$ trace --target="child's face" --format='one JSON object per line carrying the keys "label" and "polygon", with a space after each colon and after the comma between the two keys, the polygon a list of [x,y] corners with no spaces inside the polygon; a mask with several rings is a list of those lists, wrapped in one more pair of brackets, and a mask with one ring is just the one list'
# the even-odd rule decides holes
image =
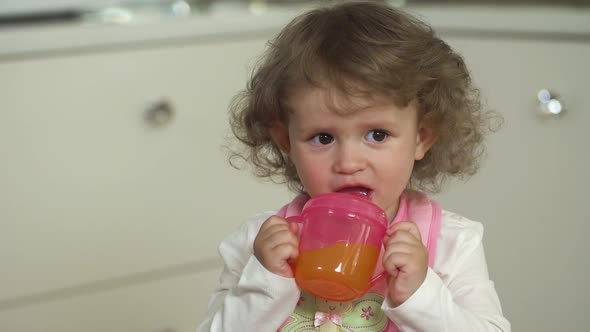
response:
{"label": "child's face", "polygon": [[[397,211],[400,195],[406,187],[411,175],[414,161],[423,158],[433,140],[432,130],[419,125],[415,102],[404,108],[399,108],[390,100],[384,97],[357,97],[347,98],[341,94],[331,93],[327,90],[314,88],[301,90],[291,97],[289,104],[293,111],[290,115],[288,127],[277,125],[273,130],[273,139],[289,156],[295,166],[300,179],[307,193],[312,197],[322,193],[341,191],[353,191],[365,194],[386,212],[387,216],[392,219]],[[355,111],[342,113],[333,112],[333,108]]]}

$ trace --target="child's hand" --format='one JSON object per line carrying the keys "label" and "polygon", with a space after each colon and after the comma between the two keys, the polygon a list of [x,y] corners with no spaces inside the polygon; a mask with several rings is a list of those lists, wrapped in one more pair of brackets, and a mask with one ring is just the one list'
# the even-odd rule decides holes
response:
{"label": "child's hand", "polygon": [[293,277],[293,272],[288,262],[295,260],[298,255],[298,239],[297,235],[298,227],[298,223],[289,223],[283,218],[276,216],[272,216],[263,223],[254,241],[254,254],[259,261],[268,271],[284,277]]}
{"label": "child's hand", "polygon": [[427,250],[422,243],[420,233],[416,224],[412,222],[400,222],[393,225],[387,230],[385,242],[385,251],[383,257],[383,264],[385,271],[389,273],[388,286],[388,295],[395,306],[402,304],[418,289],[425,279],[428,267],[428,254]]}

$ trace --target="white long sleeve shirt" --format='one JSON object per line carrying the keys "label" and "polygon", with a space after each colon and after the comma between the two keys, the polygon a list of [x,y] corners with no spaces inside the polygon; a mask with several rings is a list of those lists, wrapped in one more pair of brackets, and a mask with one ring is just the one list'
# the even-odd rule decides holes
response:
{"label": "white long sleeve shirt", "polygon": [[[489,278],[482,242],[483,226],[479,223],[443,210],[441,231],[439,235],[435,260],[423,283],[412,296],[402,304],[394,308],[386,298],[381,307],[384,313],[403,332],[450,331],[454,332],[497,331],[510,332],[510,324],[503,316],[500,303],[493,283]],[[224,262],[224,268],[220,278],[220,284],[210,298],[207,319],[199,326],[198,332],[244,331],[263,332],[275,332],[293,312],[300,298],[300,292],[293,278],[287,278],[276,275],[265,269],[253,254],[253,242],[262,223],[276,212],[268,212],[256,216],[242,225],[239,229],[221,242],[219,252]]]}

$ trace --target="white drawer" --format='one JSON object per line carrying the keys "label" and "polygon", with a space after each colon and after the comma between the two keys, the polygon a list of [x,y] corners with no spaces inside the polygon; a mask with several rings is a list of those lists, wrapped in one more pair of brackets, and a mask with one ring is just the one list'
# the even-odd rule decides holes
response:
{"label": "white drawer", "polygon": [[[72,54],[0,64],[0,83],[2,114],[0,125],[0,234],[2,271],[0,275],[0,302],[78,285],[216,257],[216,247],[221,238],[247,217],[262,210],[277,208],[288,200],[289,195],[284,187],[255,181],[247,170],[237,171],[228,164],[222,145],[228,130],[227,106],[234,94],[244,87],[253,60],[263,49],[268,35],[239,41],[221,41],[141,49],[104,51],[93,54]],[[147,108],[160,98],[167,98],[175,110],[169,124],[153,128],[143,119]]]}
{"label": "white drawer", "polygon": [[45,331],[50,332],[102,332],[106,331],[117,332],[193,332],[205,316],[208,298],[216,284],[220,270],[212,269],[203,272],[173,277],[163,280],[144,281],[130,286],[94,292],[89,288],[87,294],[72,295],[65,298],[42,301],[37,304],[0,311],[0,331],[15,332]]}

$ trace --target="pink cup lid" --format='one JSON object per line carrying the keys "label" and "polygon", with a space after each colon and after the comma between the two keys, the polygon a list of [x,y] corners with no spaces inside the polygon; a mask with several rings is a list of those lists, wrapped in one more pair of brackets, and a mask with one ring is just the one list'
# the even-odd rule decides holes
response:
{"label": "pink cup lid", "polygon": [[318,195],[307,201],[302,210],[308,210],[318,208],[326,208],[340,211],[345,210],[349,214],[357,215],[371,220],[386,227],[387,225],[387,217],[384,211],[366,197],[349,193],[332,192]]}

